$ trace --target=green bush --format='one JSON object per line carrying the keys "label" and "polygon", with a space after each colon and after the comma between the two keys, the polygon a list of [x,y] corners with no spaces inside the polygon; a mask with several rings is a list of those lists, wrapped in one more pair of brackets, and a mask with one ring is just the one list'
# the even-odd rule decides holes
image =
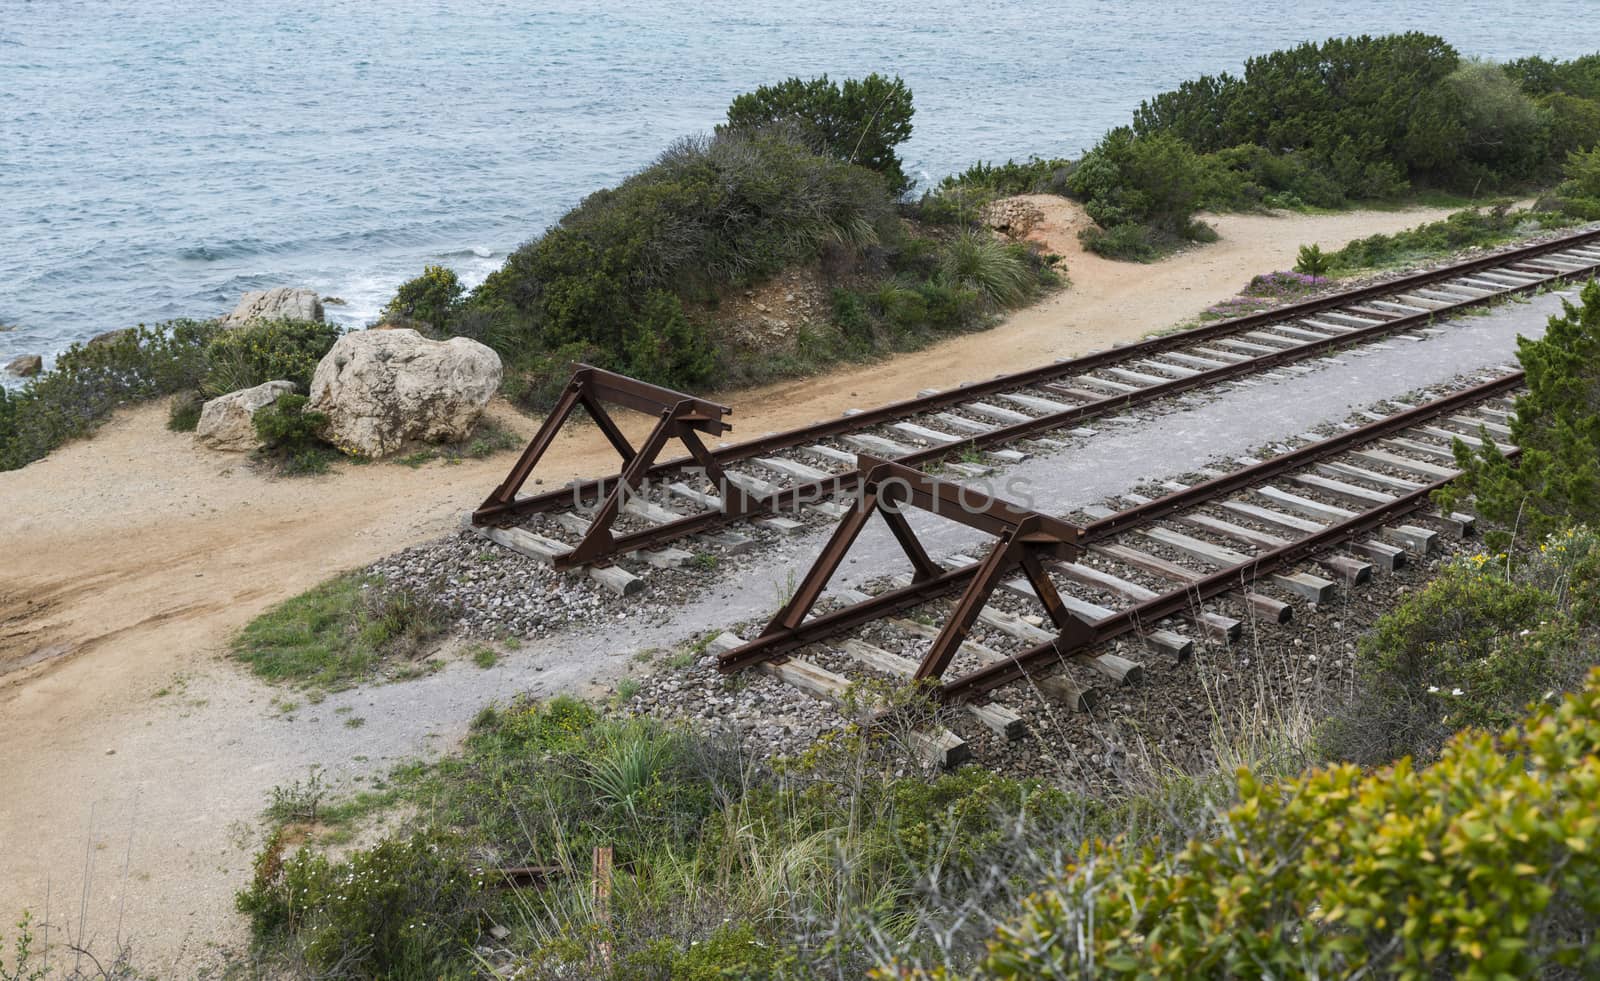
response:
{"label": "green bush", "polygon": [[680,141],[652,166],[613,189],[595,193],[541,238],[513,253],[472,295],[450,325],[471,319],[474,332],[514,361],[513,377],[521,365],[568,345],[585,346],[601,367],[637,372],[648,381],[688,384],[709,380],[719,355],[710,337],[681,308],[682,300],[700,300],[816,257],[826,249],[858,250],[875,244],[884,230],[893,230],[893,210],[880,178],[871,172],[812,152],[792,135],[771,129],[728,131],[710,139]]}
{"label": "green bush", "polygon": [[185,391],[173,395],[170,401],[167,428],[175,432],[194,432],[197,428],[202,412],[205,400],[203,395],[197,391]]}
{"label": "green bush", "polygon": [[651,377],[673,389],[694,389],[713,377],[716,366],[713,344],[704,327],[686,317],[677,295],[658,289],[646,297],[627,339],[627,373],[640,377]]}
{"label": "green bush", "polygon": [[0,388],[0,470],[16,469],[42,457],[68,440],[91,433],[117,406],[199,387],[207,368],[206,349],[218,329],[213,322],[174,321],[151,328],[142,325],[105,343],[73,346],[58,358],[53,368],[12,393]]}
{"label": "green bush", "polygon": [[794,77],[737,97],[729,107],[726,120],[728,129],[757,129],[781,123],[798,124],[807,140],[820,152],[851,164],[859,164],[884,175],[891,193],[899,196],[913,183],[904,173],[894,149],[911,136],[914,110],[911,91],[900,78],[889,79],[874,73],[863,79],[847,79],[842,85],[829,81],[826,75],[807,81]]}
{"label": "green bush", "polygon": [[1349,709],[1330,720],[1325,735],[1325,750],[1333,757],[1364,764],[1385,763],[1406,755],[1422,760],[1431,758],[1451,735],[1463,727],[1499,728],[1516,719],[1529,701],[1563,684],[1558,680],[1569,673],[1566,661],[1575,654],[1576,638],[1559,616],[1554,595],[1506,573],[1507,559],[1481,555],[1446,567],[1439,577],[1380,619],[1372,632],[1363,638],[1357,663],[1358,687]]}
{"label": "green bush", "polygon": [[207,395],[213,397],[278,380],[292,380],[301,391],[308,390],[317,365],[339,337],[342,330],[336,324],[318,321],[254,321],[245,327],[216,332],[205,352],[207,367],[203,388]]}
{"label": "green bush", "polygon": [[479,914],[484,904],[482,875],[470,869],[456,841],[448,836],[419,834],[404,838],[386,840],[336,864],[304,847],[285,859],[276,858],[282,838],[271,842],[256,864],[256,874],[250,887],[239,895],[235,905],[250,918],[258,943],[274,940],[291,942],[308,966],[318,971],[333,971],[344,977],[466,977],[459,951],[477,936]]}
{"label": "green bush", "polygon": [[980,161],[959,174],[945,177],[940,184],[940,194],[964,190],[984,189],[996,196],[1006,196],[1035,193],[1065,194],[1068,186],[1068,176],[1074,165],[1066,159],[1045,159],[1031,157],[1021,163],[1009,159],[1003,164],[991,164]]}
{"label": "green bush", "polygon": [[325,414],[306,410],[307,397],[294,394],[284,394],[271,404],[257,411],[251,419],[264,456],[275,459],[283,472],[294,474],[322,473],[334,453],[320,436],[329,421]]}
{"label": "green bush", "polygon": [[1088,227],[1079,232],[1079,238],[1086,249],[1107,258],[1140,261],[1151,261],[1159,255],[1160,251],[1148,226],[1135,223],[1125,223],[1107,229],[1096,226]]}
{"label": "green bush", "polygon": [[1273,153],[1302,155],[1311,166],[1333,178],[1342,194],[1355,198],[1384,197],[1405,191],[1410,178],[1443,176],[1455,165],[1465,139],[1459,98],[1446,81],[1461,65],[1457,53],[1440,38],[1417,33],[1336,38],[1248,59],[1243,76],[1204,76],[1144,102],[1134,116],[1134,131],[1143,136],[1165,134],[1181,140],[1200,153],[1211,153],[1246,144],[1269,148]]}
{"label": "green bush", "polygon": [[422,274],[402,284],[384,309],[385,317],[421,320],[434,327],[442,326],[447,320],[464,293],[465,289],[454,272],[445,266],[427,266]]}
{"label": "green bush", "polygon": [[946,243],[941,258],[941,272],[946,283],[974,292],[996,306],[1005,307],[1020,304],[1035,290],[1036,278],[1028,266],[1026,249],[1019,245],[1002,241],[987,231],[973,230],[959,233]]}
{"label": "green bush", "polygon": [[1019,915],[999,928],[984,966],[986,975],[1001,978],[1201,976],[1297,977],[1372,976],[1483,978],[1591,975],[1600,968],[1600,945],[1594,927],[1600,913],[1600,671],[1583,690],[1497,737],[1470,731],[1454,739],[1433,766],[1416,770],[1408,760],[1369,775],[1353,765],[1335,766],[1278,784],[1259,781],[1246,769],[1238,775],[1239,800],[1222,818],[1219,833],[1191,840],[1173,856],[1117,845],[1090,847],[1053,883],[1024,902]]}
{"label": "green bush", "polygon": [[1316,243],[1300,246],[1294,270],[1310,277],[1321,277],[1326,275],[1331,265],[1331,260]]}
{"label": "green bush", "polygon": [[1457,505],[1468,494],[1476,495],[1477,512],[1498,525],[1486,537],[1495,549],[1505,549],[1515,536],[1537,540],[1577,522],[1600,528],[1600,281],[1591,281],[1582,289],[1579,306],[1563,301],[1563,315],[1550,317],[1543,338],[1518,338],[1518,358],[1526,373],[1527,393],[1517,396],[1510,441],[1522,451],[1516,460],[1506,458],[1491,438],[1476,452],[1457,439],[1453,448],[1463,476],[1439,494],[1442,504]]}

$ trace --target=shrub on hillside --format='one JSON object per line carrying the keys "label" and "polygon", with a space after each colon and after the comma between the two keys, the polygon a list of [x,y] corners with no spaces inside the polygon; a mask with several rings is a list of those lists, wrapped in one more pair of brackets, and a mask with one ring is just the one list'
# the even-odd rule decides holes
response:
{"label": "shrub on hillside", "polygon": [[434,327],[444,324],[466,290],[454,272],[444,266],[430,265],[420,275],[402,284],[384,309],[385,316],[421,320]]}
{"label": "shrub on hillside", "polygon": [[[779,127],[758,131],[728,131],[711,138],[680,141],[654,164],[614,189],[597,192],[538,240],[518,250],[475,291],[451,323],[472,319],[474,332],[504,354],[522,359],[577,343],[593,350],[601,367],[636,371],[649,381],[691,385],[708,377],[707,363],[716,357],[711,341],[686,315],[670,311],[672,299],[703,299],[818,256],[825,248],[856,249],[873,243],[893,223],[893,211],[880,179],[869,171],[812,152],[793,133]],[[685,347],[666,361],[643,356],[666,337]]]}
{"label": "shrub on hillside", "polygon": [[1499,525],[1486,536],[1493,547],[1503,550],[1516,536],[1536,540],[1576,522],[1600,528],[1600,281],[1592,281],[1582,289],[1579,306],[1563,301],[1563,315],[1550,317],[1543,338],[1518,338],[1518,358],[1526,373],[1527,393],[1517,396],[1510,441],[1522,451],[1516,460],[1507,459],[1491,438],[1476,452],[1457,439],[1453,448],[1463,476],[1438,495],[1444,505],[1458,505],[1467,494],[1475,495],[1477,512]]}
{"label": "shrub on hillside", "polygon": [[201,387],[208,396],[214,397],[276,380],[291,380],[301,391],[308,390],[317,366],[342,333],[338,324],[319,321],[273,320],[253,322],[244,327],[217,331],[205,349],[206,373]]}
{"label": "shrub on hillside", "polygon": [[1346,273],[1360,269],[1394,265],[1473,247],[1496,245],[1510,240],[1530,228],[1557,228],[1572,224],[1574,220],[1553,212],[1543,211],[1510,210],[1510,202],[1505,201],[1486,209],[1473,208],[1453,213],[1443,220],[1424,224],[1393,234],[1377,234],[1353,242],[1326,256],[1329,271]]}
{"label": "shrub on hillside", "polygon": [[992,164],[980,161],[959,174],[945,177],[939,185],[940,194],[958,190],[985,189],[997,196],[1007,196],[1035,193],[1065,194],[1068,187],[1068,176],[1075,164],[1065,159],[1046,159],[1031,157],[1022,162],[1008,160],[1003,164]]}
{"label": "shrub on hillside", "polygon": [[207,346],[219,330],[214,323],[185,320],[131,330],[109,341],[88,345],[74,345],[57,359],[55,366],[13,393],[0,388],[0,470],[16,469],[42,457],[67,440],[88,434],[119,405],[199,387],[207,369]]}
{"label": "shrub on hillside", "polygon": [[1407,754],[1420,761],[1432,758],[1454,732],[1466,727],[1500,728],[1515,720],[1529,702],[1581,680],[1587,661],[1576,631],[1554,594],[1534,583],[1523,569],[1511,574],[1506,557],[1481,554],[1446,567],[1439,577],[1384,616],[1362,640],[1357,661],[1357,685],[1349,706],[1332,717],[1323,731],[1324,750],[1332,757],[1367,765],[1384,764]]}
{"label": "shrub on hillside", "polygon": [[890,79],[875,73],[861,79],[847,79],[841,84],[830,81],[826,75],[806,81],[796,77],[738,96],[729,107],[726,128],[752,130],[778,123],[797,124],[807,141],[818,151],[848,163],[862,165],[883,175],[891,193],[897,196],[910,188],[912,181],[905,175],[894,149],[911,136],[914,110],[911,91],[899,77]]}
{"label": "shrub on hillside", "polygon": [[1600,830],[1600,671],[1584,689],[1498,736],[1469,731],[1454,739],[1434,765],[1418,770],[1407,761],[1369,775],[1354,765],[1335,766],[1280,783],[1261,782],[1243,769],[1238,778],[1239,802],[1227,811],[1216,834],[1192,840],[1171,856],[1118,844],[1088,847],[1052,884],[1024,902],[1019,916],[999,927],[984,972],[998,978],[1217,976],[1343,977],[1352,975],[1478,978],[1591,975],[1600,968],[1600,850],[1593,845]]}
{"label": "shrub on hillside", "polygon": [[1019,244],[1004,242],[986,231],[971,230],[956,234],[945,245],[941,259],[941,271],[946,283],[975,292],[996,306],[1012,306],[1021,302],[1033,292],[1037,280],[1027,264],[1027,249]]}
{"label": "shrub on hillside", "polygon": [[329,422],[325,414],[306,410],[307,396],[285,393],[270,405],[258,410],[251,419],[261,446],[262,455],[275,461],[282,472],[293,475],[325,472],[334,452],[321,438],[320,434]]}
{"label": "shrub on hillside", "polygon": [[1439,174],[1454,164],[1465,136],[1458,101],[1444,82],[1460,65],[1458,54],[1440,38],[1419,33],[1336,38],[1248,59],[1243,75],[1204,76],[1142,103],[1132,125],[1139,135],[1169,134],[1204,154],[1250,143],[1280,153],[1300,153],[1335,181],[1342,194],[1359,198],[1391,196],[1404,190],[1412,177]]}

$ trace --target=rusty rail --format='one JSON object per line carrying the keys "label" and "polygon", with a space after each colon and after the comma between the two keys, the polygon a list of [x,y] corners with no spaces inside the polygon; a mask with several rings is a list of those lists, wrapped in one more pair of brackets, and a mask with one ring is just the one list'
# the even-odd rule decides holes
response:
{"label": "rusty rail", "polygon": [[1079,527],[985,497],[983,511],[1006,507],[1005,525],[967,523],[1003,537],[981,562],[947,570],[927,565],[925,551],[906,549],[918,573],[912,583],[808,621],[804,620],[873,510],[882,508],[881,486],[888,477],[920,476],[924,492],[910,502],[926,511],[929,500],[952,500],[955,493],[974,493],[896,463],[861,457],[867,489],[802,582],[794,598],[755,640],[720,655],[719,669],[733,671],[784,656],[811,643],[963,589],[954,613],[925,657],[914,680],[939,680],[983,603],[1008,572],[1020,565],[1059,631],[1058,637],[938,685],[934,696],[953,703],[974,699],[1000,686],[1043,671],[1150,622],[1192,609],[1195,603],[1239,587],[1369,531],[1426,504],[1430,494],[1453,478],[1439,479],[1284,546],[1255,556],[1249,563],[1217,571],[1100,620],[1088,622],[1065,612],[1047,576],[1026,562],[1004,536],[1010,528],[1013,540],[1030,516],[1047,521],[1057,558],[1072,562],[1083,547],[1404,430],[1421,422],[1516,390],[1525,378],[1520,370]]}

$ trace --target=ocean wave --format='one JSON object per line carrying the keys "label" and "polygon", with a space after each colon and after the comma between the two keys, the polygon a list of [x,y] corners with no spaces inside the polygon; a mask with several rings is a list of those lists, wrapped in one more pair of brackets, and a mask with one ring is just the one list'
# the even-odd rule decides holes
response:
{"label": "ocean wave", "polygon": [[266,243],[258,239],[244,239],[213,244],[200,244],[181,249],[178,254],[181,259],[192,261],[214,262],[260,255],[281,254],[289,248],[281,244],[277,245]]}

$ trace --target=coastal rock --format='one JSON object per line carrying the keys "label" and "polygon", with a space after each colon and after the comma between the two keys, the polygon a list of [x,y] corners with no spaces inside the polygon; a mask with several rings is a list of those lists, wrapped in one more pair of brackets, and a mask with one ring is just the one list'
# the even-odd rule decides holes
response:
{"label": "coastal rock", "polygon": [[126,338],[134,336],[137,331],[133,328],[123,328],[100,333],[90,338],[86,343],[85,347],[94,347],[115,344]]}
{"label": "coastal rock", "polygon": [[1041,208],[1023,199],[1012,198],[995,201],[981,209],[980,217],[983,224],[1014,239],[1021,239],[1045,220],[1045,215]]}
{"label": "coastal rock", "polygon": [[501,384],[502,368],[498,355],[485,345],[459,336],[446,341],[428,340],[412,329],[355,332],[342,336],[319,364],[313,377],[307,410],[323,413],[330,419],[324,436],[345,453],[373,458],[389,455],[416,441],[453,442],[467,438]]}
{"label": "coastal rock", "polygon": [[40,373],[43,367],[43,360],[41,355],[20,355],[7,363],[5,370],[16,377],[31,377]]}
{"label": "coastal rock", "polygon": [[209,400],[203,405],[199,422],[196,428],[196,438],[203,444],[214,449],[228,451],[248,451],[257,447],[258,441],[253,422],[254,413],[275,402],[281,395],[294,393],[295,385],[290,381],[272,381],[251,388],[238,391]]}
{"label": "coastal rock", "polygon": [[279,287],[272,289],[245,293],[233,311],[221,318],[220,323],[224,329],[236,329],[256,320],[277,320],[284,319],[322,321],[324,317],[323,304],[314,290],[299,288]]}

